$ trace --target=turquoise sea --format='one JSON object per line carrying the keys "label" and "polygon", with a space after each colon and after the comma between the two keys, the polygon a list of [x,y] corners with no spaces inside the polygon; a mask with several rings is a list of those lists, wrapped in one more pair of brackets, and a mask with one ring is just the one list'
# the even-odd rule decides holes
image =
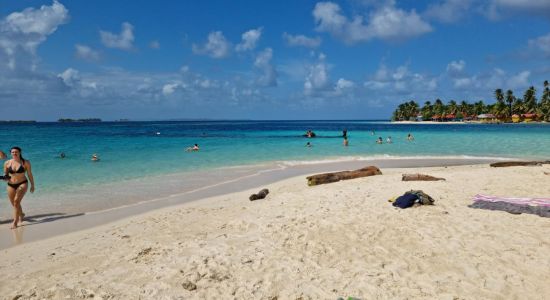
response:
{"label": "turquoise sea", "polygon": [[[398,124],[374,121],[175,121],[171,122],[133,122],[0,124],[0,149],[7,153],[15,144],[23,149],[23,156],[31,161],[36,182],[36,193],[26,197],[24,203],[26,209],[42,210],[46,207],[69,211],[91,211],[128,204],[137,199],[141,201],[184,191],[192,181],[193,187],[226,180],[238,174],[275,166],[281,167],[327,161],[359,160],[378,157],[481,157],[504,158],[548,159],[550,155],[550,124],[435,124]],[[10,216],[11,210],[3,187],[0,191],[0,217]],[[349,147],[343,147],[342,129],[348,129]],[[375,140],[381,136],[384,140],[390,135],[393,144],[376,144]],[[309,128],[317,134],[316,138],[308,139],[302,136]],[[196,142],[202,149],[198,152],[183,151]],[[90,156],[96,152],[101,158],[100,162],[90,162]],[[408,132],[416,138],[412,143],[406,140]],[[58,157],[62,151],[66,154],[65,160]],[[309,141],[313,146],[309,148],[304,145]]]}

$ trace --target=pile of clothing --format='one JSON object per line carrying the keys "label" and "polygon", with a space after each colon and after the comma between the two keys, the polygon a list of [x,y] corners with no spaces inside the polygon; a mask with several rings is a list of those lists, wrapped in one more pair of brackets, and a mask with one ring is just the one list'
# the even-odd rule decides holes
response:
{"label": "pile of clothing", "polygon": [[432,197],[425,193],[421,190],[411,190],[402,195],[398,197],[394,200],[392,205],[403,209],[407,208],[412,207],[416,204],[423,205],[433,205],[435,201]]}

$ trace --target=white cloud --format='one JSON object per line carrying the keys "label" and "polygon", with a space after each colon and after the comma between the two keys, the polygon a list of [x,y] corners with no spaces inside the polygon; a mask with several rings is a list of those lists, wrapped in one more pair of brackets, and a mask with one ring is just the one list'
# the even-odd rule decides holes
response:
{"label": "white cloud", "polygon": [[431,26],[427,23],[413,10],[409,12],[395,8],[393,2],[388,5],[379,8],[370,14],[368,23],[365,23],[362,16],[356,16],[351,20],[342,14],[341,9],[339,5],[331,2],[318,2],[315,7],[313,13],[316,25],[316,30],[329,33],[335,37],[341,39],[345,42],[351,44],[378,38],[386,40],[401,40],[414,37],[432,31]]}
{"label": "white cloud", "polygon": [[[20,12],[13,12],[2,20],[0,20],[0,51],[0,61],[4,61],[9,69],[14,70],[17,68],[17,59],[20,63],[27,64],[31,61],[36,58],[36,50],[39,45],[45,41],[47,37],[56,31],[59,26],[67,22],[69,18],[68,10],[59,2],[54,1],[51,6],[42,5],[39,9],[31,8],[27,8]],[[31,62],[32,66],[28,66],[32,71],[36,66]]]}
{"label": "white cloud", "polygon": [[529,82],[528,80],[531,73],[530,71],[523,71],[511,77],[506,81],[506,86],[509,88],[513,89],[520,88],[524,88],[529,86]]}
{"label": "white cloud", "polygon": [[110,32],[104,31],[100,31],[101,40],[104,45],[109,48],[115,48],[123,50],[129,50],[133,49],[134,36],[133,31],[134,27],[128,22],[123,22],[122,27],[120,34],[115,34]]}
{"label": "white cloud", "polygon": [[341,78],[336,82],[335,89],[334,88],[335,92],[338,95],[340,95],[346,92],[347,91],[349,91],[355,87],[355,83],[353,81],[347,80],[343,78]]}
{"label": "white cloud", "polygon": [[537,37],[539,38],[529,40],[528,44],[530,48],[531,48],[542,51],[545,56],[549,56],[550,58],[550,33],[548,34],[543,36]]}
{"label": "white cloud", "polygon": [[85,60],[93,61],[97,61],[100,59],[100,55],[98,51],[95,50],[88,46],[84,45],[76,44],[75,47],[75,56],[78,58]]}
{"label": "white cloud", "polygon": [[459,78],[454,80],[454,87],[457,88],[467,88],[471,86],[473,81],[473,79],[469,78]]}
{"label": "white cloud", "polygon": [[387,91],[390,87],[395,91],[399,93],[428,92],[435,90],[438,85],[437,79],[419,73],[409,72],[407,65],[400,66],[393,70],[389,68],[384,64],[382,63],[370,79],[364,82],[363,85],[366,89],[374,91]]}
{"label": "white cloud", "polygon": [[446,0],[439,3],[435,3],[430,5],[424,14],[428,18],[434,19],[441,22],[446,23],[453,23],[458,21],[462,19],[468,12],[472,4],[472,0]]}
{"label": "white cloud", "polygon": [[173,94],[176,90],[180,88],[184,88],[184,85],[180,82],[172,82],[174,83],[165,84],[162,88],[162,93],[164,96],[168,96]]}
{"label": "white cloud", "polygon": [[79,73],[76,69],[68,68],[63,72],[57,75],[58,77],[62,79],[65,84],[70,87],[74,86],[80,82],[80,78]]}
{"label": "white cloud", "polygon": [[217,31],[209,33],[206,44],[203,46],[193,44],[192,49],[195,54],[200,54],[207,55],[213,58],[223,58],[228,56],[230,52],[230,43],[226,39],[221,31]]}
{"label": "white cloud", "polygon": [[265,48],[262,52],[258,54],[254,63],[254,66],[263,72],[257,80],[257,83],[262,86],[277,86],[277,73],[274,67],[271,62],[273,55],[273,50],[270,48]]}
{"label": "white cloud", "polygon": [[550,16],[550,1],[546,0],[492,0],[489,4],[484,7],[482,13],[486,15],[489,19],[494,20],[499,20],[504,16],[521,14],[528,15],[542,15],[547,17]]}
{"label": "white cloud", "polygon": [[325,89],[328,87],[329,81],[328,67],[325,61],[325,55],[320,53],[319,57],[318,62],[310,67],[309,72],[305,79],[304,86],[304,93],[307,95],[312,95],[317,91]]}
{"label": "white cloud", "polygon": [[156,40],[154,40],[149,43],[149,47],[152,49],[160,49],[160,43]]}
{"label": "white cloud", "polygon": [[242,42],[235,47],[235,50],[239,52],[245,51],[252,50],[256,48],[256,45],[260,38],[262,34],[262,30],[261,26],[260,28],[250,30],[242,34]]}
{"label": "white cloud", "polygon": [[319,37],[312,38],[304,36],[305,35],[291,35],[285,32],[283,34],[284,41],[285,40],[288,46],[300,46],[310,48],[316,48],[320,46],[321,42],[321,38]]}
{"label": "white cloud", "polygon": [[466,64],[464,60],[460,60],[458,61],[452,61],[447,65],[446,70],[449,75],[449,76],[454,78],[459,77],[463,75]]}

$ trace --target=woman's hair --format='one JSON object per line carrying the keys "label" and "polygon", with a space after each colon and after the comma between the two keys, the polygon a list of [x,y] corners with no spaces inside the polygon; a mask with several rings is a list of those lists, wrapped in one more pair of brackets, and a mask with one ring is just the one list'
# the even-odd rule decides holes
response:
{"label": "woman's hair", "polygon": [[11,148],[10,151],[11,153],[11,150],[15,150],[19,151],[20,155],[20,158],[23,163],[25,162],[25,160],[22,155],[22,151],[20,147],[16,146],[15,146]]}

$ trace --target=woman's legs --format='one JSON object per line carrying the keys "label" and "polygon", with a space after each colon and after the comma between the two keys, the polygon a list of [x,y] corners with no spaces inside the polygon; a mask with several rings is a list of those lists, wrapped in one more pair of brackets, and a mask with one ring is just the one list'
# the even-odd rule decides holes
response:
{"label": "woman's legs", "polygon": [[9,186],[7,188],[8,198],[9,198],[14,210],[13,217],[13,223],[11,228],[13,229],[17,227],[19,223],[23,221],[23,214],[21,204],[23,198],[26,193],[28,187],[28,183],[23,183],[19,187],[15,189]]}

